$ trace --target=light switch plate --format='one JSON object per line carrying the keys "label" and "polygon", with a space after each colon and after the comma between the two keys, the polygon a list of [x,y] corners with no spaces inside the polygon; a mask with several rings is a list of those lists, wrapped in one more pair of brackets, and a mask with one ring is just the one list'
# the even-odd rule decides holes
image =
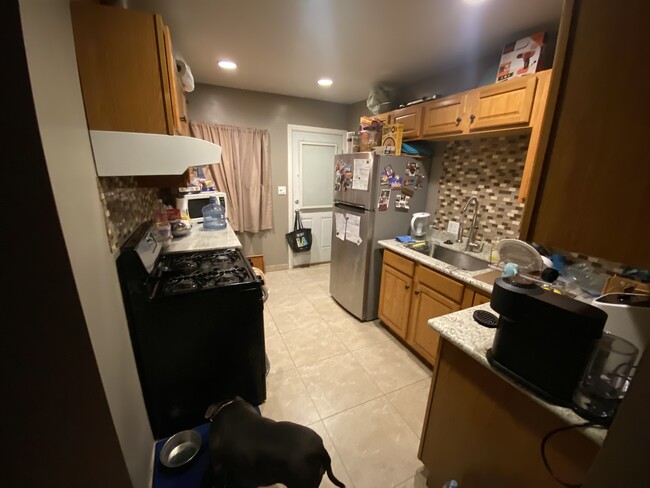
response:
{"label": "light switch plate", "polygon": [[286,186],[278,186],[278,195],[285,195],[287,194],[287,190]]}
{"label": "light switch plate", "polygon": [[448,233],[457,234],[460,226],[459,222],[453,221],[449,221],[448,224],[447,231]]}

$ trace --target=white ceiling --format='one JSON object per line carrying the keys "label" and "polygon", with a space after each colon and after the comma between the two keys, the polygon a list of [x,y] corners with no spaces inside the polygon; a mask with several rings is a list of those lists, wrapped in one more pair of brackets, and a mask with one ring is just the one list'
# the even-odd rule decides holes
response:
{"label": "white ceiling", "polygon": [[[468,5],[462,0],[140,0],[130,0],[128,7],[159,13],[170,28],[175,51],[181,54],[189,65],[196,82],[343,103],[354,103],[367,98],[372,87],[379,82],[412,83],[486,53],[496,52],[517,33],[526,32],[540,25],[559,22],[562,0],[488,0],[478,5]],[[237,71],[227,72],[215,66],[219,59],[234,60],[238,65]],[[327,89],[316,84],[321,77],[330,77],[335,83]]]}

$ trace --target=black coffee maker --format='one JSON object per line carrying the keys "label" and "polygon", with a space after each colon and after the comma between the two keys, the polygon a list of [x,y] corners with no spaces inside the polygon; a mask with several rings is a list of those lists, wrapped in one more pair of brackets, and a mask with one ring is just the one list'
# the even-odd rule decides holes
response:
{"label": "black coffee maker", "polygon": [[602,334],[607,314],[594,306],[545,290],[526,278],[518,275],[511,277],[499,278],[495,281],[492,293],[491,306],[500,316],[492,347],[487,354],[487,359],[492,366],[515,379],[549,402],[569,408],[572,404],[572,395],[582,377],[595,345]]}

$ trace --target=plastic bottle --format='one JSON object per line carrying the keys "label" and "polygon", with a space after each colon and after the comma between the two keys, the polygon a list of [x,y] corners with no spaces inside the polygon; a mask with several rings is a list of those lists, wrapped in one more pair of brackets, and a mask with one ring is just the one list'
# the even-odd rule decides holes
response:
{"label": "plastic bottle", "polygon": [[162,200],[158,200],[154,215],[155,222],[153,232],[157,241],[164,243],[170,241],[172,237],[170,224],[167,217],[167,209]]}
{"label": "plastic bottle", "polygon": [[212,196],[210,198],[210,203],[202,208],[203,220],[204,229],[217,230],[226,228],[225,209],[217,203],[216,197]]}

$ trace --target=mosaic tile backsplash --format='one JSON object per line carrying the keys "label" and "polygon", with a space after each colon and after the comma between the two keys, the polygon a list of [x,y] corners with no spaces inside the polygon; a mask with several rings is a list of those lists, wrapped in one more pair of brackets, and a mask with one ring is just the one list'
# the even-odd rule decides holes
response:
{"label": "mosaic tile backsplash", "polygon": [[115,252],[135,230],[141,223],[152,218],[156,204],[159,198],[157,188],[143,188],[139,187],[134,177],[98,177],[98,184],[100,196],[103,206],[106,226],[111,252]]}
{"label": "mosaic tile backsplash", "polygon": [[[442,161],[443,171],[439,181],[438,206],[434,216],[434,223],[440,230],[445,230],[450,219],[459,221],[462,208],[469,197],[476,196],[480,204],[478,239],[485,238],[489,244],[504,238],[518,238],[522,213],[524,205],[517,201],[530,135],[519,135],[506,137],[451,141],[446,144]],[[468,212],[465,224],[465,230],[469,228],[473,212],[472,207]]]}

